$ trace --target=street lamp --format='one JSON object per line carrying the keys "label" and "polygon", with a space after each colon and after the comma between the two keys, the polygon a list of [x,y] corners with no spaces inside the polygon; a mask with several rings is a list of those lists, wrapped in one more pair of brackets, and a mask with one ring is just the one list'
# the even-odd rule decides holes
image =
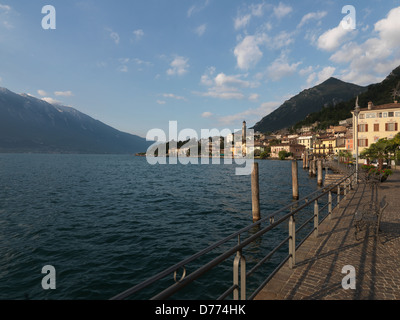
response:
{"label": "street lamp", "polygon": [[358,142],[358,118],[360,111],[360,107],[358,104],[358,98],[357,96],[356,104],[354,112],[355,118],[355,140],[354,138],[356,153],[356,180],[358,184],[358,171],[359,163]]}

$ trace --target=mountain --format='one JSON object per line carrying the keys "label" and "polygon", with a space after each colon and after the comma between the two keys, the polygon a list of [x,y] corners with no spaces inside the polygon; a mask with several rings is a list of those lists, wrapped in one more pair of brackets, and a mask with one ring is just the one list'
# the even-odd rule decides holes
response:
{"label": "mountain", "polygon": [[140,137],[119,131],[70,107],[48,103],[44,101],[25,94],[17,94],[4,88],[0,88],[0,152],[67,153],[121,154],[131,154],[147,150],[151,143]]}
{"label": "mountain", "polygon": [[265,132],[271,132],[292,126],[305,118],[311,113],[321,110],[324,106],[335,105],[340,102],[346,101],[366,91],[368,88],[345,82],[332,77],[324,82],[312,88],[303,91],[286,102],[273,112],[265,117],[252,128],[256,131]]}
{"label": "mountain", "polygon": [[[394,100],[400,100],[400,66],[395,69],[380,83],[372,84],[367,87],[367,91],[359,95],[359,104],[361,108],[366,107],[370,101],[376,105],[380,105],[394,102]],[[319,127],[323,129],[331,125],[336,125],[340,120],[344,120],[352,117],[351,112],[355,107],[356,98],[353,98],[345,102],[341,102],[335,105],[310,114],[303,120],[295,124],[294,129],[298,129],[303,126],[307,126],[313,124],[318,121],[320,123]],[[397,92],[397,96],[392,96],[395,89]]]}

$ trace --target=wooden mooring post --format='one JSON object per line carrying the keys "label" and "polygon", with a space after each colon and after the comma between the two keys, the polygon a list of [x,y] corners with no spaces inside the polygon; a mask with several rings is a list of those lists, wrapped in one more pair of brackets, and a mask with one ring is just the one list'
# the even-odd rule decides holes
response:
{"label": "wooden mooring post", "polygon": [[299,200],[299,193],[298,174],[298,163],[296,160],[292,160],[292,180],[293,198],[295,200]]}
{"label": "wooden mooring post", "polygon": [[323,184],[323,171],[322,160],[318,160],[317,162],[318,168],[318,186],[322,186]]}
{"label": "wooden mooring post", "polygon": [[251,177],[252,200],[252,208],[253,222],[258,222],[261,218],[260,210],[259,189],[259,170],[258,163],[255,162],[253,165]]}
{"label": "wooden mooring post", "polygon": [[312,164],[312,176],[315,177],[316,177],[317,173],[316,170],[317,172],[317,160],[315,159],[313,159]]}

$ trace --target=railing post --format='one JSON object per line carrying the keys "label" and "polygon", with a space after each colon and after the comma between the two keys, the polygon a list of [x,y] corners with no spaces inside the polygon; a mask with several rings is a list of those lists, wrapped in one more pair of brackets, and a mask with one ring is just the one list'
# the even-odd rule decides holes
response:
{"label": "railing post", "polygon": [[337,207],[340,208],[340,194],[341,192],[340,183],[337,188]]}
{"label": "railing post", "polygon": [[329,191],[328,200],[328,216],[331,221],[332,218],[332,193],[333,192]]}
{"label": "railing post", "polygon": [[289,220],[289,268],[292,270],[296,263],[296,235],[295,220],[294,215],[292,215]]}
{"label": "railing post", "polygon": [[344,198],[346,198],[347,194],[347,178],[344,182]]}
{"label": "railing post", "polygon": [[318,237],[318,233],[319,219],[319,211],[318,200],[315,200],[314,209],[314,236],[315,238]]}
{"label": "railing post", "polygon": [[[245,258],[242,254],[242,250],[238,250],[233,265],[233,284],[238,287],[234,289],[233,294],[233,300],[239,300],[239,288],[240,290],[240,299],[242,300],[246,300],[246,262]],[[240,234],[239,237],[238,244],[240,244]],[[239,272],[240,274],[240,283],[239,280]]]}

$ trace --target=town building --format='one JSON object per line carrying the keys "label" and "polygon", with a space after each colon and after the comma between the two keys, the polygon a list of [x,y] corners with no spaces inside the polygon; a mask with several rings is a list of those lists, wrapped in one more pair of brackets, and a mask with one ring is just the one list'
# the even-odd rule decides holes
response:
{"label": "town building", "polygon": [[[396,101],[392,103],[376,106],[370,101],[367,108],[361,108],[358,117],[358,126],[356,126],[356,119],[353,110],[353,136],[358,138],[358,150],[359,154],[365,149],[369,147],[371,144],[375,143],[380,139],[385,138],[392,139],[399,132],[400,112],[400,104]],[[353,142],[353,154],[356,153],[357,144]]]}
{"label": "town building", "polygon": [[293,154],[293,158],[298,159],[302,158],[303,154],[305,151],[305,147],[304,145],[296,144],[277,144],[279,145],[271,146],[271,157],[274,158],[279,158],[279,152],[282,151],[286,151],[287,153],[291,153]]}
{"label": "town building", "polygon": [[313,142],[315,138],[315,135],[308,133],[310,134],[300,135],[297,139],[297,144],[299,144],[305,146],[305,148],[309,150],[310,149],[313,147]]}

